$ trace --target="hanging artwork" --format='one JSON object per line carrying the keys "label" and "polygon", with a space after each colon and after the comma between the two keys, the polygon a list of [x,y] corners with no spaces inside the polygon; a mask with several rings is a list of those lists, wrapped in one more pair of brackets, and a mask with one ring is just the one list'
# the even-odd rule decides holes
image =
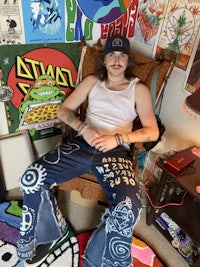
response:
{"label": "hanging artwork", "polygon": [[157,47],[157,56],[164,50],[167,57],[167,54],[176,53],[177,57],[176,66],[181,69],[186,70],[187,68],[190,57],[194,48],[195,42],[199,39],[197,39],[199,28],[200,22],[200,18],[199,5],[196,1],[170,0],[168,3],[166,10],[165,17],[162,27]]}
{"label": "hanging artwork", "polygon": [[137,21],[136,27],[137,30],[135,38],[140,41],[150,45],[153,45],[156,40],[156,38],[159,28],[161,22],[163,18],[163,15],[165,4],[168,1],[162,0],[153,1],[147,0],[141,0],[139,3]]}
{"label": "hanging artwork", "polygon": [[85,40],[92,40],[105,39],[114,34],[120,34],[126,36],[130,38],[134,36],[135,24],[137,15],[138,5],[138,0],[130,0],[122,1],[111,0],[107,1],[101,0],[96,1],[96,0],[91,1],[75,0],[70,1],[66,0],[66,12],[67,16],[66,23],[66,41],[80,41],[84,35]]}
{"label": "hanging artwork", "polygon": [[23,22],[22,20],[23,16],[21,10],[21,1],[13,0],[8,1],[4,0],[5,1],[1,0],[0,3],[0,45],[11,45],[24,43]]}
{"label": "hanging artwork", "polygon": [[13,91],[13,96],[10,101],[5,102],[5,106],[8,124],[9,133],[13,133],[22,130],[29,130],[33,140],[35,140],[49,136],[55,135],[60,133],[60,130],[54,128],[54,124],[58,121],[56,117],[57,110],[62,102],[74,89],[76,84],[77,72],[79,61],[79,43],[73,44],[64,44],[55,44],[8,46],[2,46],[0,52],[1,67],[6,85],[10,87]]}
{"label": "hanging artwork", "polygon": [[77,2],[80,8],[85,15],[90,19],[95,22],[103,24],[112,22],[117,19],[126,12],[128,7],[130,6],[131,0],[124,0],[118,1],[114,0],[101,0],[95,1],[97,0],[89,1],[81,0],[77,0]]}
{"label": "hanging artwork", "polygon": [[36,43],[55,42],[64,42],[65,38],[64,39],[65,31],[65,2],[62,0],[55,0],[57,1],[51,0],[46,1],[36,0],[22,0],[22,5],[24,25],[25,39],[26,44]]}

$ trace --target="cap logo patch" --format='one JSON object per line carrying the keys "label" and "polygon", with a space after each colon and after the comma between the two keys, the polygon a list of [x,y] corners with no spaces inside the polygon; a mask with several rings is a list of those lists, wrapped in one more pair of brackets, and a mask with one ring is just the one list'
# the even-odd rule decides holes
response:
{"label": "cap logo patch", "polygon": [[119,38],[115,38],[112,42],[112,47],[122,47],[123,45],[123,41]]}

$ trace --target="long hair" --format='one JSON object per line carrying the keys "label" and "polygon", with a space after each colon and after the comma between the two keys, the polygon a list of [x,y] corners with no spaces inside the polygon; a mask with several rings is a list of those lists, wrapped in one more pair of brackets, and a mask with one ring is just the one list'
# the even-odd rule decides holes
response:
{"label": "long hair", "polygon": [[[104,60],[105,56],[104,57],[103,53],[102,53],[97,61],[96,73],[100,81],[104,81],[106,80],[108,76],[107,75],[107,70],[104,64]],[[128,66],[125,71],[125,77],[126,79],[130,79],[130,78],[134,77],[133,70],[135,66],[134,56],[132,52],[129,55],[128,62]]]}

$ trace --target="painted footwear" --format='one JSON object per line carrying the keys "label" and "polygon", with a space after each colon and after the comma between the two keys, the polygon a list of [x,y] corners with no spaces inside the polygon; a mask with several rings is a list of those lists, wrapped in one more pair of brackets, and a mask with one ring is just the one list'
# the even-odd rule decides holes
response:
{"label": "painted footwear", "polygon": [[27,260],[24,262],[24,266],[27,267],[39,267],[42,262],[44,262],[47,257],[56,249],[60,246],[61,246],[64,241],[68,238],[69,232],[68,230],[65,235],[64,235],[60,238],[59,239],[52,242],[53,243],[42,244],[37,246],[36,250],[36,254],[31,260]]}

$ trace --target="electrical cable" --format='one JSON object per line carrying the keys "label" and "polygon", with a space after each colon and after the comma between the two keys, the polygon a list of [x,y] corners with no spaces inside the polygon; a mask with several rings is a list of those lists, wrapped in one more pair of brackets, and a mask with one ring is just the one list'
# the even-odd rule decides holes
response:
{"label": "electrical cable", "polygon": [[175,203],[172,202],[161,205],[155,205],[152,200],[150,196],[147,191],[146,192],[145,186],[147,186],[151,179],[153,175],[153,171],[156,165],[156,163],[158,159],[155,159],[153,163],[150,168],[150,174],[148,178],[143,182],[145,183],[141,183],[141,188],[143,192],[144,192],[147,197],[148,201],[149,201],[150,205],[156,209],[160,209],[168,206],[179,206],[183,205],[184,200],[187,193],[188,192],[184,192],[184,193],[182,197],[181,202],[177,203],[173,202]]}

